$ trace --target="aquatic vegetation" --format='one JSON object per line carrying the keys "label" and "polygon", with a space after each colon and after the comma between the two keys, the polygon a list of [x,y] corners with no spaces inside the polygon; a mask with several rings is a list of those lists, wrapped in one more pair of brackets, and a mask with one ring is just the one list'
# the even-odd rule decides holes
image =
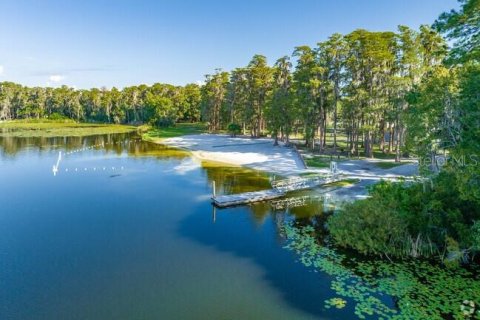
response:
{"label": "aquatic vegetation", "polygon": [[338,309],[341,309],[345,307],[347,303],[346,300],[345,300],[341,298],[332,298],[325,301],[325,306],[327,309],[331,307],[334,307]]}
{"label": "aquatic vegetation", "polygon": [[[326,307],[343,307],[348,303],[353,303],[356,315],[361,319],[373,316],[383,319],[442,319],[446,318],[461,319],[480,319],[480,280],[479,275],[463,268],[451,269],[432,264],[426,261],[413,260],[387,261],[378,259],[372,260],[365,260],[346,256],[319,242],[315,235],[315,229],[311,226],[298,227],[293,222],[289,222],[284,225],[283,231],[287,239],[286,249],[296,252],[299,256],[299,261],[305,266],[327,274],[334,277],[331,284],[331,288],[337,297],[325,301]],[[338,299],[345,299],[344,303]]]}

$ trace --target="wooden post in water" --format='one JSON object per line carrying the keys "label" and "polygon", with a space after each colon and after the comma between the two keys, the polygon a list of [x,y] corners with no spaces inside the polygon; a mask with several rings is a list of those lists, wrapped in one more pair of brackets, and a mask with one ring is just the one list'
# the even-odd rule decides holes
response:
{"label": "wooden post in water", "polygon": [[216,192],[215,188],[216,190],[215,185],[215,181],[213,181],[212,184],[212,197],[215,198],[216,196]]}
{"label": "wooden post in water", "polygon": [[212,204],[213,212],[212,210],[213,222],[214,224],[216,221],[216,206]]}

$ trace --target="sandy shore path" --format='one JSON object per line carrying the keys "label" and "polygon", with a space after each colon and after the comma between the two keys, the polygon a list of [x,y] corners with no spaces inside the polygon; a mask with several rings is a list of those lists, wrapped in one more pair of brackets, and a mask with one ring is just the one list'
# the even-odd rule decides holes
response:
{"label": "sandy shore path", "polygon": [[286,176],[291,175],[295,175],[305,171],[305,168],[299,155],[292,147],[286,147],[281,143],[277,146],[273,146],[273,140],[266,138],[258,138],[232,137],[228,135],[212,134],[202,134],[198,135],[189,135],[161,140],[163,144],[186,149],[192,152],[195,157],[204,160],[220,162],[228,164],[248,167],[254,169],[273,173]]}

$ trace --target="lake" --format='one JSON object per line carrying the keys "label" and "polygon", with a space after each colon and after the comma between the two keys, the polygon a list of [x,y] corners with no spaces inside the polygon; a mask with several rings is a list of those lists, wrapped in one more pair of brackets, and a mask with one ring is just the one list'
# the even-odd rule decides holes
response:
{"label": "lake", "polygon": [[[99,136],[54,138],[0,138],[0,319],[357,319],[360,297],[338,290],[338,282],[346,288],[360,278],[363,286],[378,287],[383,284],[370,283],[362,272],[349,267],[335,251],[324,251],[323,246],[310,238],[309,228],[321,229],[325,216],[320,206],[308,206],[285,211],[272,209],[268,203],[214,210],[211,204],[212,181],[216,182],[217,194],[268,189],[271,176],[246,169],[224,167],[211,163],[199,163],[181,151],[142,141],[134,134],[115,134]],[[375,289],[370,295],[393,314],[403,305],[388,285],[384,294]],[[341,297],[340,303],[324,303],[333,297]],[[58,164],[57,171],[51,170]]]}

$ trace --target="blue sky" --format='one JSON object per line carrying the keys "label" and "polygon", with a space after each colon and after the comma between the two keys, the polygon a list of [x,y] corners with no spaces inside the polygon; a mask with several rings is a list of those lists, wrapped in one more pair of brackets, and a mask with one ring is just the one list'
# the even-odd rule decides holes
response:
{"label": "blue sky", "polygon": [[213,72],[216,67],[227,70],[246,65],[254,54],[264,54],[272,64],[280,56],[291,54],[295,45],[314,45],[336,32],[347,33],[357,28],[373,30],[395,30],[397,25],[402,24],[416,28],[421,24],[431,24],[441,12],[459,7],[456,0],[316,0],[304,0],[288,1],[279,0],[235,1],[221,0],[190,1],[174,0],[168,1],[82,0],[45,1],[21,0],[1,0],[0,5],[0,81],[12,81],[31,86],[57,86],[63,84],[80,88],[123,86],[163,82],[181,85],[202,80],[205,74]]}

